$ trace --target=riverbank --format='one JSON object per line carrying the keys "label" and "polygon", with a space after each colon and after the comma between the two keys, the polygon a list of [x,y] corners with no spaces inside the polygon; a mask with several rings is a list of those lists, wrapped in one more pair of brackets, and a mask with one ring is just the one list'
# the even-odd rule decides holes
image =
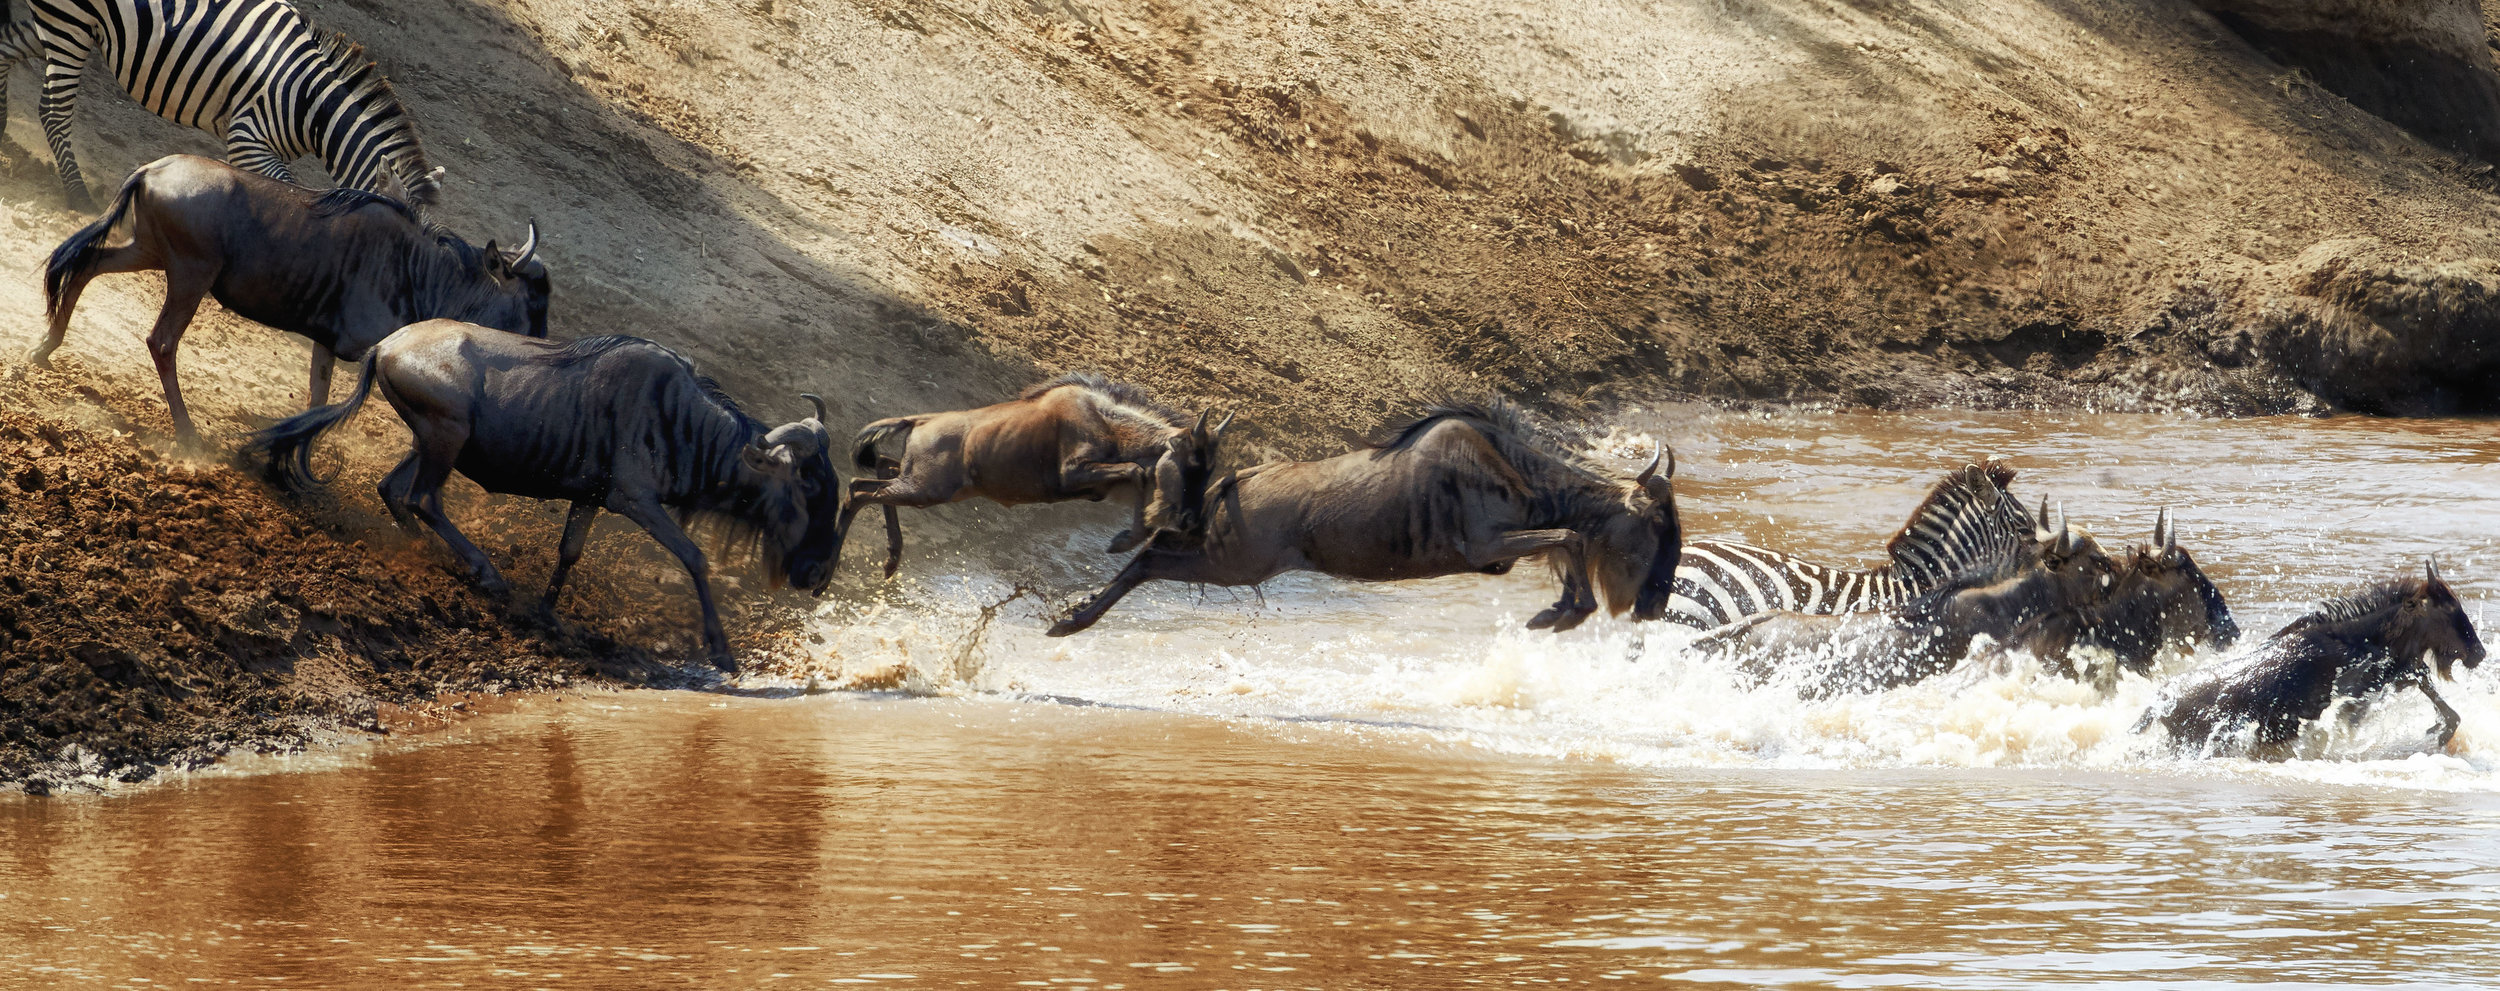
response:
{"label": "riverbank", "polygon": [[[175,455],[156,434],[120,415],[141,401],[82,371],[75,360],[0,385],[0,781],[40,793],[94,779],[132,781],[212,762],[230,751],[298,750],[326,732],[384,732],[403,718],[445,715],[436,698],[559,689],[573,685],[684,685],[703,677],[678,666],[695,645],[691,594],[647,560],[602,546],[597,577],[569,588],[556,626],[474,593],[427,536],[402,536],[354,503],[294,502],[227,463]],[[513,573],[523,608],[551,568],[555,529],[537,508],[455,497],[463,523],[491,533],[490,554]],[[796,613],[740,597],[730,629],[739,651],[760,661],[792,640]]]}

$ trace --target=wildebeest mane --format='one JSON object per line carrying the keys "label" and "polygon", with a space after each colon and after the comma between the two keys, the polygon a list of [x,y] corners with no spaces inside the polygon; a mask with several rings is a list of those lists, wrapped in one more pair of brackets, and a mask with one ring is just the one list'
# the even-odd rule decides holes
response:
{"label": "wildebeest mane", "polygon": [[414,221],[420,220],[409,205],[400,199],[382,193],[350,187],[341,186],[322,191],[314,200],[309,209],[312,216],[325,218],[343,215],[369,204],[383,205]]}
{"label": "wildebeest mane", "polygon": [[2318,602],[2309,613],[2292,623],[2286,630],[2362,619],[2394,607],[2408,597],[2421,592],[2424,581],[2417,577],[2403,577],[2379,581],[2351,593]]}
{"label": "wildebeest mane", "polygon": [[1499,398],[1483,399],[1444,398],[1427,404],[1419,417],[1392,428],[1387,438],[1371,445],[1375,449],[1392,449],[1410,444],[1432,425],[1448,418],[1475,422],[1504,460],[1528,480],[1549,507],[1573,516],[1597,503],[1614,501],[1626,481],[1582,454],[1591,446],[1585,437],[1570,428],[1539,422],[1515,404]]}
{"label": "wildebeest mane", "polygon": [[1090,371],[1071,371],[1030,386],[1017,395],[1019,399],[1034,399],[1055,388],[1073,385],[1102,393],[1109,396],[1120,405],[1131,408],[1162,421],[1167,427],[1185,427],[1191,424],[1190,418],[1176,409],[1162,403],[1141,387]]}

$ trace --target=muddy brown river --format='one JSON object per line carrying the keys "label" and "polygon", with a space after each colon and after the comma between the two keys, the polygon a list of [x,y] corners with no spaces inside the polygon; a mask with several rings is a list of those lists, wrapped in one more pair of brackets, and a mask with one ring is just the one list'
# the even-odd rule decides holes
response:
{"label": "muddy brown river", "polygon": [[[1041,619],[1095,569],[1106,526],[1039,538],[1072,549],[1033,566],[952,570],[932,561],[881,599],[825,606],[816,687],[876,684],[891,690],[803,692],[800,680],[755,679],[732,692],[643,692],[534,699],[441,733],[237,763],[114,794],[0,800],[0,986],[747,987],[819,985],[1326,988],[1635,982],[1753,986],[2470,986],[2500,984],[2500,667],[2467,672],[2442,689],[2465,720],[2451,753],[2428,749],[2429,706],[2409,698],[2302,744],[2308,758],[2277,765],[2181,758],[2129,730],[2159,681],[2127,678],[2111,697],[2031,670],[1956,674],[1879,695],[1814,702],[1739,688],[1719,663],[1686,654],[1687,631],[1601,620],[1561,637],[1518,628],[1554,592],[1542,569],[1395,587],[1281,579],[1255,594],[1148,585],[1083,637],[1046,640]],[[1653,435],[1676,441],[1688,530],[1867,563],[1936,474],[1982,453],[2009,458],[2026,497],[2048,492],[2108,544],[2141,540],[2166,504],[2255,641],[2322,597],[2437,555],[2478,621],[2500,582],[2500,436],[2486,423],[2007,414],[1746,416],[1678,410],[1624,416],[1600,447],[1630,467]],[[1038,580],[1057,598],[978,613],[1017,582]],[[2177,660],[2162,677],[2219,659]]]}

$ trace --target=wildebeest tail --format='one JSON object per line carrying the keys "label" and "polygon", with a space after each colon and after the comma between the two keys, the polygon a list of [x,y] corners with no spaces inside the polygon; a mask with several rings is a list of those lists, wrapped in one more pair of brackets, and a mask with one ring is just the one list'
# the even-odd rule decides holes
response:
{"label": "wildebeest tail", "polygon": [[63,292],[73,276],[95,265],[99,245],[126,215],[147,174],[144,168],[130,176],[121,187],[111,205],[96,221],[74,233],[54,250],[47,263],[45,277],[46,309],[47,317],[56,313]]}
{"label": "wildebeest tail", "polygon": [[312,444],[322,434],[351,417],[366,400],[375,381],[380,347],[368,351],[362,362],[358,380],[347,401],[313,409],[288,418],[252,434],[243,447],[246,456],[264,456],[268,458],[267,473],[272,480],[291,488],[302,488],[325,483],[313,476],[310,461]]}
{"label": "wildebeest tail", "polygon": [[896,417],[873,422],[864,427],[855,437],[852,452],[853,465],[863,471],[876,472],[880,466],[878,446],[889,440],[908,437],[915,425],[911,417]]}

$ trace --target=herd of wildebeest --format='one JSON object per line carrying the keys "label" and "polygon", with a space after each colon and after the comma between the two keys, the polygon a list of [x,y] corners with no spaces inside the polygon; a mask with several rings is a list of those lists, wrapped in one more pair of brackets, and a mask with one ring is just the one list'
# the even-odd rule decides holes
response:
{"label": "herd of wildebeest", "polygon": [[[1684,542],[1666,449],[1628,478],[1591,460],[1585,440],[1498,401],[1437,403],[1372,445],[1327,459],[1224,468],[1221,442],[1231,419],[1175,412],[1133,386],[1088,374],[1060,375],[994,406],[876,420],[852,437],[845,483],[821,399],[810,416],[773,426],[757,420],[668,347],[628,336],[546,340],[550,283],[534,224],[519,248],[473,247],[387,194],[349,188],[316,191],[203,158],[175,155],[139,168],[98,218],[56,248],[45,271],[49,333],[30,358],[41,365],[60,344],[82,289],[99,274],[163,270],[167,297],[148,341],[180,444],[200,443],[176,381],[177,344],[202,299],[312,342],[311,409],[253,434],[244,449],[289,489],[312,485],[311,445],[379,390],[413,434],[412,450],[378,484],[380,502],[404,528],[430,527],[488,596],[508,595],[507,580],[444,513],[440,490],[455,470],[488,491],[571,503],[555,569],[537,609],[550,616],[600,509],[630,518],[685,565],[699,602],[703,645],[715,665],[735,669],[691,520],[711,519],[752,540],[771,579],[823,594],[856,513],[882,509],[890,578],[902,552],[897,510],[981,498],[1008,505],[1111,499],[1135,504],[1132,522],[1109,549],[1133,557],[1048,631],[1062,637],[1094,626],[1129,590],[1154,579],[1240,587],[1299,570],[1370,582],[1506,572],[1523,558],[1543,556],[1561,582],[1561,597],[1525,625],[1568,631],[1599,611],[1706,626],[1695,653],[1729,658],[1739,676],[1815,696],[1884,689],[2025,654],[2053,672],[2108,685],[2120,672],[2153,675],[2162,656],[2229,647],[2239,634],[2224,598],[2161,518],[2149,543],[2112,553],[2041,506],[2034,514],[2005,491],[2013,471],[1990,461],[1947,474],[1889,546],[1891,564],[1850,573],[1727,542]],[[2431,680],[2480,663],[2485,652],[2455,593],[2430,565],[2321,605],[2243,655],[2175,678],[2143,720],[2185,749],[2279,757],[2329,711],[2351,723],[2394,690],[2419,689],[2439,713],[2433,737],[2447,745],[2459,721]],[[326,406],[334,359],[362,363],[349,399]]]}

